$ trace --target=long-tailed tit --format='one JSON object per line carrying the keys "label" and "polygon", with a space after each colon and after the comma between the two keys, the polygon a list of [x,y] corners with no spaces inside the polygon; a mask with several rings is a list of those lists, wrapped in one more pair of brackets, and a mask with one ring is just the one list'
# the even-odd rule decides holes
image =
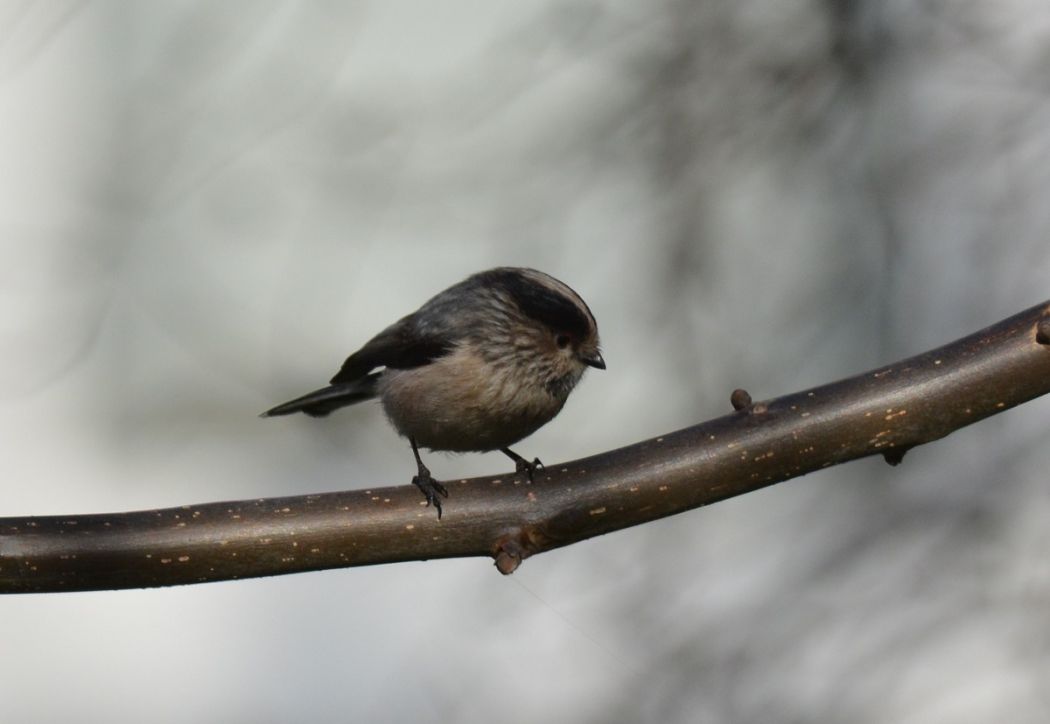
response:
{"label": "long-tailed tit", "polygon": [[378,396],[392,425],[410,442],[419,470],[412,480],[441,517],[440,496],[449,496],[446,487],[433,478],[419,456],[419,446],[437,451],[476,452],[499,450],[515,461],[517,473],[531,477],[541,461],[528,461],[509,448],[555,417],[588,366],[604,370],[596,322],[584,300],[567,285],[544,273],[532,269],[503,267],[480,272],[436,295],[414,312],[387,327],[346,360],[329,385],[269,410],[262,416],[277,416],[300,412],[319,418],[345,406]]}

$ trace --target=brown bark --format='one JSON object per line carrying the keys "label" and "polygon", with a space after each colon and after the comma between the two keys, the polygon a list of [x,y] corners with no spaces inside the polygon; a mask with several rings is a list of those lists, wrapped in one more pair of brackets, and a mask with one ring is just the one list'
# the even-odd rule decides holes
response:
{"label": "brown bark", "polygon": [[936,440],[964,426],[1050,392],[1050,305],[1049,301],[936,350],[835,383],[764,402],[753,402],[744,390],[733,392],[733,414],[630,446],[543,470],[531,485],[515,474],[446,482],[451,494],[441,521],[423,503],[417,489],[410,485],[338,493],[196,505],[142,512],[0,519],[0,593],[90,590],[174,585],[420,559],[487,555],[493,557],[499,570],[508,574],[530,555],[739,495],[825,467],[878,453],[895,465],[910,448]]}

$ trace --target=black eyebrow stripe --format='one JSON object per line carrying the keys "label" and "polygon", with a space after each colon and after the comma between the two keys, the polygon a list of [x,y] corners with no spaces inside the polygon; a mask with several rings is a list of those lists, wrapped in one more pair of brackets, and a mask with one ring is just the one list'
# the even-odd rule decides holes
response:
{"label": "black eyebrow stripe", "polygon": [[525,315],[542,323],[553,330],[567,332],[579,338],[584,338],[590,333],[592,326],[591,320],[575,301],[558,291],[527,278],[519,272],[508,270],[493,270],[491,281],[503,289]]}

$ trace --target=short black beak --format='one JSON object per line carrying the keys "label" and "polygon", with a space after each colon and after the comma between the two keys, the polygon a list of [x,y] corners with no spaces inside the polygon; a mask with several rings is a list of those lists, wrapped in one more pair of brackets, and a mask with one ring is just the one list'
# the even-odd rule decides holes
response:
{"label": "short black beak", "polygon": [[593,355],[581,357],[581,360],[587,365],[597,369],[606,370],[606,364],[603,358],[599,352],[594,352]]}

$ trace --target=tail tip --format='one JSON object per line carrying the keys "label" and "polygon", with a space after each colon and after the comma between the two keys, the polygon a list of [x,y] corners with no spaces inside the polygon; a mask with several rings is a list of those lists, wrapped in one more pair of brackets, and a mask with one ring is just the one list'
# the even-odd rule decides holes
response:
{"label": "tail tip", "polygon": [[289,409],[289,403],[284,403],[260,413],[258,417],[265,418],[286,415],[296,411],[296,409]]}

